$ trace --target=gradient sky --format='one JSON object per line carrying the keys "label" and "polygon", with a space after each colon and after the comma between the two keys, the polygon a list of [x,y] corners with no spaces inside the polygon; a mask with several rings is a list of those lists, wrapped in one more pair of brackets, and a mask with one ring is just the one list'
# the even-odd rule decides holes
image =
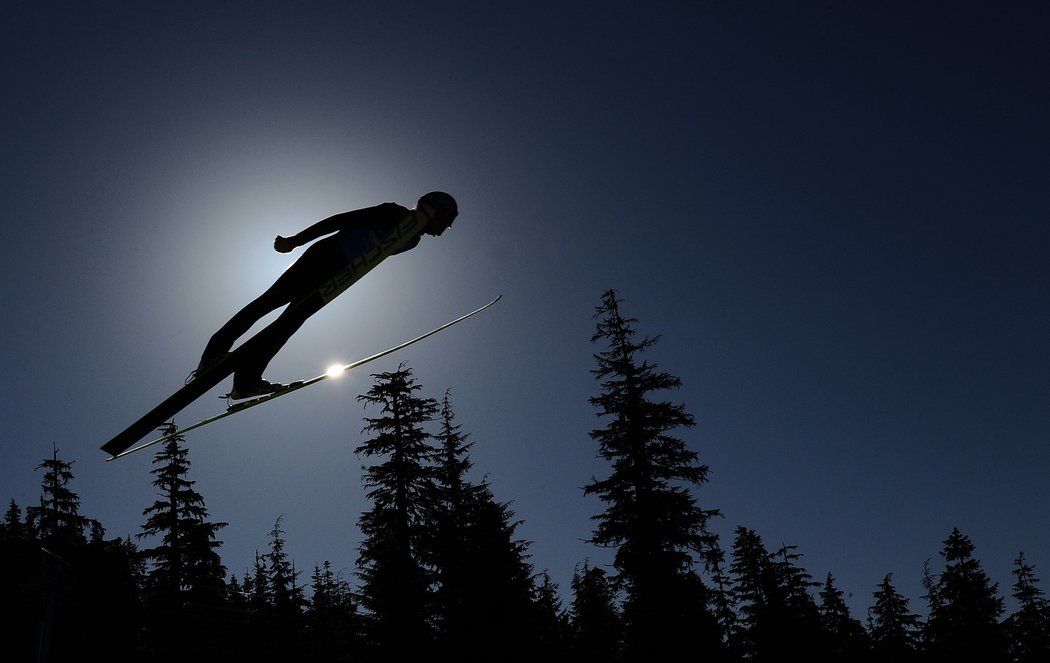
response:
{"label": "gradient sky", "polygon": [[[387,262],[307,323],[271,365],[266,377],[287,382],[376,352],[504,295],[492,310],[371,367],[190,433],[191,476],[222,531],[224,563],[240,577],[279,516],[302,581],[325,559],[349,575],[357,557],[357,518],[369,506],[361,488],[362,394],[377,373],[407,362],[430,397],[450,388],[458,421],[472,436],[476,480],[487,476],[498,499],[512,502],[537,570],[547,569],[566,592],[575,564],[607,564],[611,554],[584,543],[602,506],[580,488],[608,472],[587,432],[603,424],[593,413],[593,312],[605,288],[617,288],[640,333],[663,337],[646,357],[685,383],[670,399],[685,403],[698,425],[680,434],[712,470],[697,499],[726,516],[714,524],[728,550],[736,525],[755,529],[769,548],[797,545],[801,564],[820,581],[831,571],[861,619],[886,572],[921,613],[921,571],[955,526],[972,539],[985,570],[1009,593],[1012,561],[1020,550],[1050,582],[1050,349],[1050,188],[1050,17],[1045,3],[611,2],[8,3],[0,24],[0,196],[6,252],[0,271],[4,323],[0,393],[0,499],[26,506],[39,499],[39,464],[56,445],[73,465],[82,514],[99,519],[112,537],[138,533],[153,495],[150,452],[108,464],[98,447],[180,386],[215,328],[272,282],[292,258],[272,251],[272,241],[337,212],[391,200],[410,206],[426,190],[445,189],[460,199],[461,213],[453,230]],[[175,419],[183,427],[222,409],[218,387]]]}

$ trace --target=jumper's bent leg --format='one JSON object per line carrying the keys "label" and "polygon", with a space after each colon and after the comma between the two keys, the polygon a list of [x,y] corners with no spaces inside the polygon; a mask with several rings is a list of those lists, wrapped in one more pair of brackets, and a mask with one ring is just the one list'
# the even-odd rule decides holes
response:
{"label": "jumper's bent leg", "polygon": [[291,337],[305,322],[310,317],[325,305],[319,294],[296,303],[288,308],[273,322],[244,343],[239,351],[240,357],[234,379],[234,385],[250,385],[262,379],[262,375],[269,363]]}

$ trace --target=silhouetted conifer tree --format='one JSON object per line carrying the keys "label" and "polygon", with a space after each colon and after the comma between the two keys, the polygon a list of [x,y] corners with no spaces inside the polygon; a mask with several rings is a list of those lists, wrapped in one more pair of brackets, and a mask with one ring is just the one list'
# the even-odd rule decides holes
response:
{"label": "silhouetted conifer tree", "polygon": [[219,626],[226,600],[225,569],[218,551],[223,543],[214,537],[227,524],[209,522],[204,499],[194,488],[194,482],[188,478],[190,463],[183,438],[175,434],[177,429],[172,422],[159,427],[162,434],[173,435],[153,457],[153,485],[158,491],[159,498],[142,512],[147,519],[136,536],[138,540],[159,538],[156,546],[142,550],[142,559],[150,564],[144,585],[149,617],[148,633],[156,660],[178,660],[217,657],[219,644],[225,635]]}
{"label": "silhouetted conifer tree", "polygon": [[[27,508],[26,520],[12,551],[5,544],[4,567],[17,571],[17,583],[5,584],[4,604],[22,605],[19,618],[3,621],[25,628],[27,616],[33,625],[18,632],[16,638],[5,642],[4,655],[16,660],[66,660],[100,658],[104,655],[130,661],[137,654],[140,613],[138,597],[141,566],[136,561],[137,552],[129,541],[118,539],[106,541],[102,524],[79,513],[80,498],[71,488],[73,479],[72,462],[60,459],[58,448],[53,448],[52,456],[35,468],[43,471],[39,505]],[[129,637],[109,643],[93,635],[117,624],[128,629]],[[9,526],[17,519],[16,511],[8,508]],[[15,597],[8,593],[10,587],[19,588]]]}
{"label": "silhouetted conifer tree", "polygon": [[0,526],[0,542],[6,543],[20,541],[25,541],[35,536],[35,532],[33,532],[27,523],[23,522],[22,508],[11,498],[8,508],[5,513],[3,522]]}
{"label": "silhouetted conifer tree", "polygon": [[563,657],[571,638],[569,616],[562,604],[557,585],[551,578],[547,569],[538,575],[533,590],[533,615],[530,626],[535,634],[535,649],[531,650],[528,657],[519,657],[518,660],[556,660]]}
{"label": "silhouetted conifer tree", "polygon": [[738,621],[739,627],[734,634],[735,638],[731,649],[745,658],[756,658],[765,650],[770,648],[766,632],[771,630],[773,604],[778,594],[769,567],[769,554],[757,532],[738,525],[735,532],[730,569],[733,579],[733,591],[740,617]]}
{"label": "silhouetted conifer tree", "polygon": [[469,646],[476,634],[486,637],[484,629],[474,629],[480,614],[491,611],[482,599],[484,592],[474,573],[478,555],[470,532],[478,504],[482,498],[465,477],[471,466],[468,452],[472,444],[467,442],[467,437],[455,421],[447,390],[441,406],[439,433],[435,437],[437,444],[433,511],[428,518],[429,538],[426,561],[434,567],[436,584],[435,607],[439,640],[444,651],[457,651]]}
{"label": "silhouetted conifer tree", "polygon": [[819,583],[814,581],[809,573],[797,563],[802,556],[796,552],[798,546],[783,546],[771,555],[772,565],[775,581],[785,599],[787,610],[785,622],[789,629],[788,647],[797,646],[803,657],[813,660],[828,656],[828,652],[824,649],[825,641],[821,624],[819,611],[810,589],[819,587]]}
{"label": "silhouetted conifer tree", "polygon": [[816,586],[807,572],[796,564],[799,555],[793,552],[794,546],[785,546],[773,553],[768,553],[758,533],[738,526],[733,547],[731,569],[734,579],[734,589],[740,614],[740,628],[732,649],[752,661],[782,660],[798,658],[814,660],[825,656],[817,606],[809,591],[811,587]]}
{"label": "silhouetted conifer tree", "polygon": [[248,602],[247,593],[244,585],[240,582],[235,574],[232,574],[227,584],[228,606],[232,612],[247,614],[248,610]]}
{"label": "silhouetted conifer tree", "polygon": [[[216,540],[217,532],[228,525],[223,522],[209,522],[204,499],[194,488],[195,482],[187,478],[191,464],[182,436],[175,435],[165,442],[161,450],[155,454],[152,485],[158,489],[159,499],[142,512],[147,519],[136,539],[160,537],[158,545],[142,550],[142,556],[153,565],[147,574],[147,587],[155,604],[160,603],[168,610],[179,610],[190,605],[217,605],[225,601],[225,570],[218,551],[223,542]],[[163,435],[172,435],[178,429],[170,422],[159,429]]]}
{"label": "silhouetted conifer tree", "polygon": [[72,461],[64,461],[59,458],[59,450],[54,446],[52,457],[43,461],[36,469],[44,471],[39,506],[27,508],[27,517],[43,545],[49,546],[52,552],[60,554],[72,548],[87,543],[84,531],[88,524],[88,520],[79,514],[80,497],[68,487],[73,478]]}
{"label": "silhouetted conifer tree", "polygon": [[1018,608],[1004,623],[1009,645],[1010,660],[1020,663],[1033,663],[1050,661],[1050,604],[1045,597],[1043,590],[1038,585],[1039,581],[1034,572],[1034,567],[1027,562],[1022,551],[1014,561],[1014,569],[1010,572],[1016,577],[1012,595],[1018,601]]}
{"label": "silhouetted conifer tree", "polygon": [[441,404],[439,433],[434,437],[439,446],[435,459],[435,493],[429,502],[434,506],[428,520],[429,537],[426,558],[435,571],[435,613],[441,650],[452,656],[474,659],[489,658],[499,651],[503,657],[524,658],[532,651],[535,634],[532,628],[532,567],[527,561],[527,543],[513,538],[517,523],[508,504],[497,503],[487,483],[473,484],[466,475],[471,467],[469,450],[473,445],[456,422],[447,390]]}
{"label": "silhouetted conifer tree", "polygon": [[269,581],[265,555],[256,552],[253,565],[245,575],[244,588],[249,610],[254,616],[268,620],[273,611],[273,599]]}
{"label": "silhouetted conifer tree", "polygon": [[828,572],[824,586],[819,593],[821,601],[819,607],[820,620],[825,638],[827,656],[834,660],[855,661],[867,660],[870,649],[867,633],[862,623],[851,615],[842,591],[835,586],[832,574]]}
{"label": "silhouetted conifer tree", "polygon": [[601,386],[601,394],[588,400],[609,423],[589,434],[599,444],[598,454],[612,465],[612,475],[585,485],[585,494],[598,496],[606,510],[593,518],[599,522],[591,540],[595,545],[616,548],[613,563],[618,572],[617,580],[624,593],[625,645],[628,657],[660,657],[687,649],[711,652],[721,647],[721,634],[706,607],[711,595],[693,571],[698,556],[709,571],[718,539],[708,531],[708,520],[719,512],[701,509],[689,489],[707,481],[708,468],[698,462],[698,455],[672,434],[677,430],[695,425],[684,406],[657,399],[658,393],[680,387],[680,379],[660,371],[640,356],[658,341],[660,337],[636,339],[634,325],[638,320],[622,316],[616,290],[607,290],[594,316],[599,320],[592,342],[604,342],[606,349],[594,355],[598,367],[592,371]]}
{"label": "silhouetted conifer tree", "polygon": [[239,649],[235,660],[251,661],[262,660],[278,660],[278,656],[287,653],[280,650],[287,637],[284,631],[275,631],[274,624],[278,621],[274,607],[273,593],[270,582],[270,572],[267,562],[268,556],[256,551],[252,565],[244,572],[242,581],[238,582],[233,577],[228,586],[228,592],[231,598],[229,605],[230,613],[238,622],[236,629],[231,629],[231,633],[236,633]]}
{"label": "silhouetted conifer tree", "polygon": [[892,584],[892,574],[887,574],[873,595],[875,602],[868,612],[868,628],[874,659],[882,661],[899,661],[903,663],[918,660],[919,652],[919,639],[922,623],[920,617],[909,610],[909,600],[898,592]]}
{"label": "silhouetted conifer tree", "polygon": [[735,648],[740,639],[741,624],[736,609],[736,602],[732,580],[729,576],[725,567],[725,554],[719,545],[716,550],[712,550],[710,565],[711,581],[713,585],[710,605],[722,637],[725,657],[730,660],[736,660],[740,658],[740,652]]}
{"label": "silhouetted conifer tree", "polygon": [[281,527],[282,515],[277,518],[270,534],[270,552],[265,556],[267,561],[266,572],[271,608],[276,619],[283,622],[295,622],[301,615],[303,606],[302,593],[296,583],[298,574],[291,559],[286,550],[285,532]]}
{"label": "silhouetted conifer tree", "polygon": [[360,626],[353,595],[348,582],[334,573],[329,562],[325,561],[322,567],[315,567],[311,580],[312,595],[306,610],[305,619],[310,660],[338,663],[356,660],[361,656],[361,637]]}
{"label": "silhouetted conifer tree", "polygon": [[582,569],[577,568],[574,572],[572,583],[573,598],[570,608],[570,615],[572,631],[572,660],[577,661],[603,663],[618,661],[621,657],[622,620],[616,606],[614,585],[604,570],[585,563]]}
{"label": "silhouetted conifer tree", "polygon": [[291,559],[286,550],[285,531],[280,527],[283,516],[279,516],[269,534],[270,540],[269,551],[265,556],[265,582],[267,586],[268,609],[269,617],[266,628],[267,640],[267,655],[277,660],[292,660],[298,655],[302,645],[303,614],[304,600],[301,588],[296,583],[298,575]]}
{"label": "silhouetted conifer tree", "polygon": [[956,528],[945,541],[941,554],[946,563],[942,573],[928,589],[927,599],[930,609],[924,632],[926,651],[937,660],[978,660],[990,663],[1006,659],[1006,647],[999,618],[1003,611],[1003,601],[997,592],[997,584],[992,583],[972,554],[974,549],[972,542]]}
{"label": "silhouetted conifer tree", "polygon": [[434,506],[428,501],[434,495],[433,470],[429,463],[436,450],[428,444],[431,435],[423,428],[437,413],[437,401],[416,395],[421,388],[403,363],[397,371],[374,374],[374,386],[357,400],[380,409],[380,416],[366,419],[364,431],[373,435],[356,449],[356,453],[385,459],[367,469],[364,480],[368,498],[373,501],[373,508],[362,515],[358,523],[365,538],[359,549],[359,575],[363,582],[360,593],[362,605],[367,609],[367,627],[370,643],[392,659],[422,653],[432,640],[431,617],[431,575],[423,560],[427,534],[426,519]]}

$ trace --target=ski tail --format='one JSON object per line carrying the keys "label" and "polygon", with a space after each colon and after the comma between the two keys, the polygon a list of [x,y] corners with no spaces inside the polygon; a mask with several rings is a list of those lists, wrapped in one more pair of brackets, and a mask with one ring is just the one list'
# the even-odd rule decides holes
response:
{"label": "ski tail", "polygon": [[217,385],[234,372],[236,359],[235,352],[228,355],[200,375],[196,376],[180,389],[102,446],[102,450],[114,456],[123,452],[168,420],[205,393]]}

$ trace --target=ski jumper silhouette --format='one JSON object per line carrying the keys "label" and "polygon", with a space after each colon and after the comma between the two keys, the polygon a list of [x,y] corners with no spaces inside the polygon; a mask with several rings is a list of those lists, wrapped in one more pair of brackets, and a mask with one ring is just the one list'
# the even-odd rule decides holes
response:
{"label": "ski jumper silhouette", "polygon": [[317,239],[267,290],[237,313],[212,336],[203,353],[195,377],[200,375],[229,355],[233,344],[265,315],[283,306],[288,306],[276,320],[238,347],[231,399],[242,399],[271,393],[286,386],[263,380],[262,375],[270,361],[306,320],[386,257],[415,248],[423,234],[439,236],[451,226],[458,213],[457,203],[451,195],[443,192],[431,192],[422,196],[411,210],[395,203],[388,203],[338,214],[320,221],[291,237],[276,236],[273,247],[277,252],[286,253]]}

